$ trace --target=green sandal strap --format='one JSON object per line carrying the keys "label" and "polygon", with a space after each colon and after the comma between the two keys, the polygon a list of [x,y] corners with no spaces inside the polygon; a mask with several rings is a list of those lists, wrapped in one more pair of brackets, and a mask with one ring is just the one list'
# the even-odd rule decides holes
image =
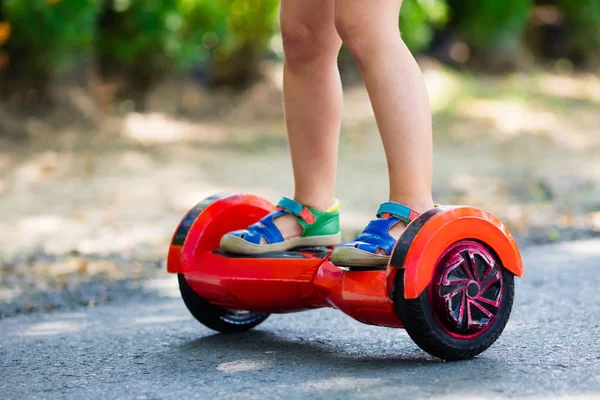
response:
{"label": "green sandal strap", "polygon": [[325,211],[306,206],[285,196],[277,205],[278,210],[287,212],[297,218],[298,223],[303,227],[303,237],[329,235],[337,234],[340,232],[339,221],[339,202],[337,202],[329,209]]}

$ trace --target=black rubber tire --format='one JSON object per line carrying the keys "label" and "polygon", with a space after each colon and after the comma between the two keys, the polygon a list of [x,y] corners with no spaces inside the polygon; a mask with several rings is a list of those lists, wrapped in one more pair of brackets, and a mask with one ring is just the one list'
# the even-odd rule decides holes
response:
{"label": "black rubber tire", "polygon": [[500,266],[504,282],[504,296],[499,314],[490,327],[480,336],[470,339],[459,339],[451,336],[442,329],[433,316],[429,298],[429,287],[416,299],[407,300],[404,296],[404,270],[399,270],[395,279],[394,304],[396,313],[403,323],[407,332],[414,342],[423,350],[435,357],[449,361],[453,361],[471,359],[486,350],[496,341],[503,331],[509,319],[514,299],[514,276],[504,268]]}
{"label": "black rubber tire", "polygon": [[249,312],[242,315],[235,315],[230,311],[212,304],[198,295],[188,284],[183,274],[178,274],[179,287],[182,298],[186,306],[192,315],[201,323],[205,326],[213,330],[223,333],[238,333],[248,331],[261,323],[268,318],[270,314],[266,313],[261,313]]}

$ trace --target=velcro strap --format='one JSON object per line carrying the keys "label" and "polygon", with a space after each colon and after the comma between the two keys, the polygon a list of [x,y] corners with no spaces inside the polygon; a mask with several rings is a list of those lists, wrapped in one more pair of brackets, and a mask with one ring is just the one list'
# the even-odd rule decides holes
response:
{"label": "velcro strap", "polygon": [[382,204],[377,212],[377,217],[379,218],[385,214],[390,214],[398,218],[407,224],[411,222],[419,216],[420,214],[408,207],[394,202],[387,202]]}
{"label": "velcro strap", "polygon": [[312,212],[306,207],[300,203],[294,200],[285,197],[278,203],[277,207],[284,209],[294,215],[300,218],[305,221],[309,225],[315,222],[316,218]]}

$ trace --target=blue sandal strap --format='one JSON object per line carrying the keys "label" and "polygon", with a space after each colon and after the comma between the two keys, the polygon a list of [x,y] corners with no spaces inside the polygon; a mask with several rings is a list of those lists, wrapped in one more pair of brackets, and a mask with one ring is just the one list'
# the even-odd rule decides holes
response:
{"label": "blue sandal strap", "polygon": [[389,214],[398,218],[407,225],[419,216],[420,214],[408,207],[398,203],[394,202],[384,202],[379,208],[377,212],[377,217],[380,218],[385,214]]}
{"label": "blue sandal strap", "polygon": [[[274,218],[282,215],[282,212],[275,212],[277,213],[272,213],[265,217],[260,220],[257,224],[253,224],[249,229],[255,229],[260,232],[267,242],[271,244],[276,243],[283,242],[284,238],[279,229],[274,223]],[[258,225],[257,228],[253,226]]]}
{"label": "blue sandal strap", "polygon": [[260,244],[263,237],[268,244],[280,243],[284,241],[284,238],[280,231],[274,223],[274,219],[283,215],[287,214],[287,211],[275,210],[264,217],[256,223],[251,225],[246,230],[239,230],[229,233],[232,235],[240,237],[249,243]]}
{"label": "blue sandal strap", "polygon": [[363,231],[354,241],[344,244],[343,246],[354,247],[376,255],[379,250],[382,250],[389,255],[396,244],[396,240],[388,234],[391,227],[400,222],[408,224],[418,217],[419,213],[403,205],[393,202],[387,202],[380,205],[377,214],[377,219],[371,221]]}
{"label": "blue sandal strap", "polygon": [[376,253],[380,249],[384,250],[387,254],[390,254],[397,241],[389,235],[388,231],[393,225],[399,222],[399,219],[393,217],[388,219],[378,219],[371,221],[360,235],[353,241],[348,244],[354,247],[372,253]]}

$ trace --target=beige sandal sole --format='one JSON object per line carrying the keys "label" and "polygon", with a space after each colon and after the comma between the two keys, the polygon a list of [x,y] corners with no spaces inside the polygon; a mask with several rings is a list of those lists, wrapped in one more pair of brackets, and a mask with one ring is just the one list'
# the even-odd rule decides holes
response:
{"label": "beige sandal sole", "polygon": [[384,266],[388,264],[390,257],[389,255],[374,254],[354,247],[339,247],[334,250],[329,260],[335,265],[340,266],[362,266],[369,267]]}
{"label": "beige sandal sole", "polygon": [[303,247],[332,247],[341,244],[342,235],[340,233],[332,235],[315,236],[309,237],[299,237],[287,239],[284,242],[272,244],[256,244],[250,243],[239,237],[231,235],[227,235],[223,236],[220,242],[220,249],[224,251],[240,254],[261,254],[273,252],[281,252],[290,250],[294,248]]}

